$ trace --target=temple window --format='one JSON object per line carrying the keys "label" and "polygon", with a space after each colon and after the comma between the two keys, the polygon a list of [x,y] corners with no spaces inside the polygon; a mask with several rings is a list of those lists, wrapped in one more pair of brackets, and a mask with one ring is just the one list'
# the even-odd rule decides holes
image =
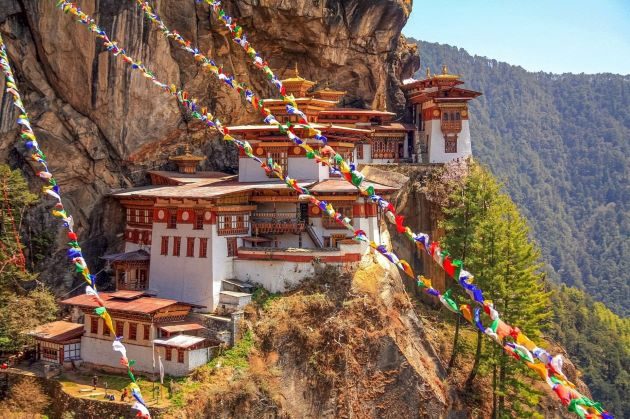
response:
{"label": "temple window", "polygon": [[[267,151],[267,159],[272,158],[273,162],[277,164],[282,168],[283,174],[286,174],[288,162],[288,156],[286,148],[268,148]],[[275,173],[268,173],[267,176],[271,178],[276,177]]]}
{"label": "temple window", "polygon": [[90,317],[90,332],[93,334],[98,334],[98,332],[99,318],[94,316]]}
{"label": "temple window", "polygon": [[187,239],[187,252],[186,256],[189,257],[194,257],[194,248],[195,238],[190,237],[188,238]]}
{"label": "temple window", "polygon": [[169,239],[169,237],[167,236],[162,236],[161,241],[161,255],[168,255]]}
{"label": "temple window", "polygon": [[196,212],[195,214],[195,218],[194,229],[197,230],[203,230],[204,217],[204,213],[202,212]]}
{"label": "temple window", "polygon": [[165,351],[165,360],[167,361],[171,361],[172,359],[172,349],[167,347]]}
{"label": "temple window", "polygon": [[184,354],[185,354],[184,350],[179,349],[177,350],[178,354],[178,358],[177,362],[180,363],[184,363]]}
{"label": "temple window", "polygon": [[200,242],[199,255],[200,258],[207,258],[208,240],[207,238],[200,238]]}
{"label": "temple window", "polygon": [[[339,203],[335,205],[335,209],[344,217],[349,217],[352,221],[353,213],[353,208],[352,203]],[[323,227],[327,229],[343,229],[345,228],[342,224],[338,223],[335,219],[326,214],[324,214],[322,218]]]}
{"label": "temple window", "polygon": [[121,337],[123,336],[124,328],[124,322],[120,321],[116,321],[115,324],[115,330],[117,337]]}
{"label": "temple window", "polygon": [[247,234],[249,230],[250,218],[249,213],[241,213],[239,214],[220,214],[218,217],[218,235]]}
{"label": "temple window", "polygon": [[233,257],[237,256],[237,238],[235,237],[228,237],[227,240],[227,256],[229,257]]}
{"label": "temple window", "polygon": [[443,115],[443,119],[444,121],[448,121],[449,119],[449,114],[448,112],[444,112]]}
{"label": "temple window", "polygon": [[457,153],[457,137],[455,136],[449,136],[445,138],[445,153]]}
{"label": "temple window", "polygon": [[136,323],[131,322],[129,323],[128,338],[130,340],[136,340],[137,338],[137,328],[138,324]]}
{"label": "temple window", "polygon": [[176,229],[177,227],[177,210],[169,210],[168,215],[167,229]]}
{"label": "temple window", "polygon": [[181,237],[174,237],[173,256],[179,257],[180,256],[181,246]]}
{"label": "temple window", "polygon": [[460,119],[461,121],[461,116],[460,112],[456,112],[455,115],[455,120],[459,121]]}
{"label": "temple window", "polygon": [[364,158],[363,155],[363,144],[357,144],[356,148],[357,152],[357,160],[361,160]]}
{"label": "temple window", "polygon": [[148,341],[149,339],[150,341],[150,330],[151,330],[149,325],[144,325],[143,328],[143,339]]}
{"label": "temple window", "polygon": [[145,224],[149,224],[150,222],[149,216],[150,212],[149,210],[144,210],[143,213],[143,220]]}

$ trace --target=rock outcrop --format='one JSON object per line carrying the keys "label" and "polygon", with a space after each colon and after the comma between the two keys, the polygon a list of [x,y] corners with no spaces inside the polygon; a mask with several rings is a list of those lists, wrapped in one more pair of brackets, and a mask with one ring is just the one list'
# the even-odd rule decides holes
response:
{"label": "rock outcrop", "polygon": [[[143,183],[146,169],[168,166],[167,156],[186,143],[193,143],[195,148],[208,156],[207,168],[228,171],[235,170],[236,154],[234,148],[218,141],[214,134],[186,118],[173,99],[161,92],[140,75],[110,55],[88,30],[54,8],[56,1],[0,0],[0,30],[8,46],[9,55],[37,134],[65,194],[67,205],[75,216],[89,261],[96,264],[96,256],[117,243],[120,224],[114,224],[111,217],[117,213],[104,198],[110,189]],[[415,72],[419,63],[415,48],[406,44],[400,34],[411,10],[411,0],[268,0],[262,1],[236,0],[225,5],[246,29],[254,46],[263,53],[279,76],[289,76],[296,63],[302,76],[349,92],[344,105],[369,106],[402,112],[405,103],[399,81]],[[78,4],[134,57],[142,61],[162,80],[187,90],[227,123],[248,123],[259,118],[237,94],[224,88],[216,79],[202,71],[187,54],[171,44],[145,19],[134,1],[86,0]],[[270,97],[272,91],[260,72],[248,63],[244,51],[230,41],[227,30],[220,25],[203,2],[164,0],[153,3],[169,28],[176,30],[263,96]],[[0,102],[0,156],[18,166],[24,164],[23,151],[16,143],[15,111],[4,93]],[[39,208],[29,219],[30,234],[39,235],[55,229],[55,224]],[[55,270],[54,258],[41,263],[45,278],[72,281],[66,269]]]}

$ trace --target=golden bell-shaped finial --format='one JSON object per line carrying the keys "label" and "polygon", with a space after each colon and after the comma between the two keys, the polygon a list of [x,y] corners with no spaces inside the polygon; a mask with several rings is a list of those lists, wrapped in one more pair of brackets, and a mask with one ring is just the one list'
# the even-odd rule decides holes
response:
{"label": "golden bell-shaped finial", "polygon": [[447,75],[448,73],[448,68],[446,64],[443,64],[442,67],[442,73],[443,75]]}
{"label": "golden bell-shaped finial", "polygon": [[426,78],[430,78],[431,76],[430,69],[431,68],[427,66],[426,69]]}

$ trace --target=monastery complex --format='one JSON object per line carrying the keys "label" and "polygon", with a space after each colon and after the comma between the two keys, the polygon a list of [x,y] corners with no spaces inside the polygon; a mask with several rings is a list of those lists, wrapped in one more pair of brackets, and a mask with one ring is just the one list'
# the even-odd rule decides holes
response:
{"label": "monastery complex", "polygon": [[[149,171],[150,185],[112,192],[126,213],[123,252],[104,256],[113,273],[116,291],[100,293],[114,321],[117,334],[123,337],[131,358],[145,361],[159,355],[164,362],[166,373],[175,376],[185,375],[209,360],[215,347],[232,343],[242,308],[250,302],[254,286],[262,286],[271,292],[280,292],[314,274],[318,265],[335,265],[347,270],[355,267],[369,250],[316,206],[300,201],[296,192],[264,172],[254,160],[240,154],[238,175],[197,170],[204,157],[193,155],[187,149],[184,154],[170,157],[178,171]],[[342,108],[339,104],[346,92],[326,88],[314,89],[316,84],[295,74],[282,82],[312,124],[328,138],[328,145],[357,167],[372,164],[440,164],[472,155],[467,102],[481,94],[461,87],[462,81],[444,68],[441,74],[406,82],[403,87],[408,103],[407,115],[401,119],[386,110]],[[230,134],[250,142],[257,157],[272,159],[318,199],[331,202],[340,213],[352,219],[353,226],[364,231],[377,243],[381,240],[381,214],[376,205],[365,198],[335,170],[307,158],[303,149],[292,144],[277,126],[261,125],[229,126]],[[37,341],[38,358],[53,363],[81,362],[103,368],[121,368],[111,349],[111,337],[99,316],[94,313],[95,303],[86,294],[61,301],[73,311],[73,322],[56,322],[42,326],[31,332]],[[295,123],[294,130],[301,139],[310,135],[286,109],[282,99],[265,99],[264,103],[281,123]],[[387,199],[399,189],[367,180],[362,185],[374,187],[376,193]],[[147,373],[156,371],[153,365],[139,363],[134,369]],[[313,138],[306,141],[315,150],[323,146]]]}

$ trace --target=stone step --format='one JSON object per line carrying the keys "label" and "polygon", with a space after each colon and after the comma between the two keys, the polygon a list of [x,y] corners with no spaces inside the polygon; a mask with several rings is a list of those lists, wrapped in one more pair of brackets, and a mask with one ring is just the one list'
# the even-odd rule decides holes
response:
{"label": "stone step", "polygon": [[220,312],[225,313],[232,313],[236,311],[242,310],[245,306],[251,302],[252,298],[252,294],[234,291],[221,291],[219,297],[219,301],[218,308]]}

